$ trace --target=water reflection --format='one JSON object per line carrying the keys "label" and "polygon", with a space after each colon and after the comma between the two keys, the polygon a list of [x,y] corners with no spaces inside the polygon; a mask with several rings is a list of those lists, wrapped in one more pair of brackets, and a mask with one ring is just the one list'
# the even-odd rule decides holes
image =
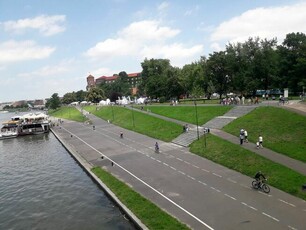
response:
{"label": "water reflection", "polygon": [[51,132],[50,134],[26,136],[12,139],[2,140],[0,142],[0,229],[134,229],[133,225],[126,221],[120,212],[71,157],[57,140]]}

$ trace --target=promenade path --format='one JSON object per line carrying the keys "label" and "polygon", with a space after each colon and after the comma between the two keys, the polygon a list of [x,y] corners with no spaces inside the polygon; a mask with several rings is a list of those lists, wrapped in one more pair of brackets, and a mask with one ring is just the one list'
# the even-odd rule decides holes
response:
{"label": "promenade path", "polygon": [[[130,186],[136,191],[193,229],[257,229],[261,227],[272,229],[305,229],[304,217],[306,212],[306,202],[272,187],[269,195],[253,190],[250,186],[252,178],[246,176],[198,156],[190,153],[188,148],[176,144],[159,141],[161,153],[155,154],[154,149],[155,139],[118,127],[89,114],[88,116],[95,126],[94,131],[92,125],[69,121],[65,121],[59,126],[53,127],[53,131],[67,148],[86,162],[91,167],[97,166],[102,167]],[[124,134],[124,139],[119,138],[119,134],[122,130]]]}

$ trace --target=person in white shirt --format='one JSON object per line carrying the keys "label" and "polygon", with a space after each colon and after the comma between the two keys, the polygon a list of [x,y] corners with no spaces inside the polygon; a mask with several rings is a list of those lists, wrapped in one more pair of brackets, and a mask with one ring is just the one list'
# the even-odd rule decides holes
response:
{"label": "person in white shirt", "polygon": [[247,144],[248,142],[248,134],[247,130],[244,130],[244,140]]}
{"label": "person in white shirt", "polygon": [[263,138],[260,134],[259,136],[258,141],[259,143],[259,145],[262,149],[263,147]]}

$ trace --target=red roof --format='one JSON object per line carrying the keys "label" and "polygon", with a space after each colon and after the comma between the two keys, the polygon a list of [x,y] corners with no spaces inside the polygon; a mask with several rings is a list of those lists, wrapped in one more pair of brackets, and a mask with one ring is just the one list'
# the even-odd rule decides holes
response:
{"label": "red roof", "polygon": [[[118,75],[113,75],[115,76],[102,76],[96,79],[96,80],[100,79],[107,80],[116,80],[118,77]],[[136,77],[141,73],[139,72],[135,73],[126,74],[129,76],[127,77]]]}
{"label": "red roof", "polygon": [[139,72],[137,73],[132,73],[128,74],[128,77],[136,77],[141,73]]}

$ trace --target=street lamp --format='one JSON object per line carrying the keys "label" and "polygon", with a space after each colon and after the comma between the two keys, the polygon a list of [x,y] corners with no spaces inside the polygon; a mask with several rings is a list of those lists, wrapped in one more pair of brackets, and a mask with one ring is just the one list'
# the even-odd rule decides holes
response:
{"label": "street lamp", "polygon": [[231,76],[227,75],[225,77],[225,97],[227,97],[227,87],[229,80],[230,82],[230,77]]}
{"label": "street lamp", "polygon": [[112,114],[113,120],[114,122],[114,117],[113,104],[111,106],[112,110]]}
{"label": "street lamp", "polygon": [[135,124],[134,115],[133,104],[132,107],[132,116],[133,126],[135,129]]}
{"label": "street lamp", "polygon": [[197,106],[196,100],[194,100],[195,110],[196,114],[196,118],[197,130],[197,138],[199,141],[199,135],[198,122]]}

